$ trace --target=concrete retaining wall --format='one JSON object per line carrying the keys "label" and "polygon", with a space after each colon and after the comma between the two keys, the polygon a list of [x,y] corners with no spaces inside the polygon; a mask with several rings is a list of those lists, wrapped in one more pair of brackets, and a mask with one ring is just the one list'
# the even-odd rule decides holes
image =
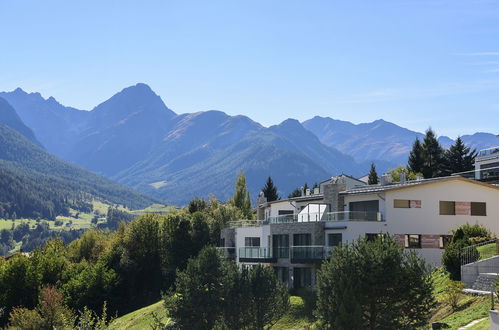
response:
{"label": "concrete retaining wall", "polygon": [[461,266],[461,280],[467,287],[471,287],[478,277],[480,273],[499,273],[499,256],[496,256],[483,260],[478,261],[473,263]]}

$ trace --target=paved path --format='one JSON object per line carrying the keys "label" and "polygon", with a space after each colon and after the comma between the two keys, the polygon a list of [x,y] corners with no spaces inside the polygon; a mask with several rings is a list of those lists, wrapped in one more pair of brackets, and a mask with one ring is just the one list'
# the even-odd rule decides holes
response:
{"label": "paved path", "polygon": [[488,319],[486,318],[488,317],[476,320],[473,321],[463,327],[458,328],[458,330],[467,329],[482,321],[483,320]]}

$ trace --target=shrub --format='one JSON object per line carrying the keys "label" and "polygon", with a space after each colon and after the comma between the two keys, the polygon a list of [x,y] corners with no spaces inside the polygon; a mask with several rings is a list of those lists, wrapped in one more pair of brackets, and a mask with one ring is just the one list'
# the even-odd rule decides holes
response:
{"label": "shrub", "polygon": [[464,284],[462,282],[449,280],[446,286],[444,293],[444,298],[446,303],[451,307],[454,312],[458,309],[458,304],[460,299],[462,295],[462,289],[464,288]]}

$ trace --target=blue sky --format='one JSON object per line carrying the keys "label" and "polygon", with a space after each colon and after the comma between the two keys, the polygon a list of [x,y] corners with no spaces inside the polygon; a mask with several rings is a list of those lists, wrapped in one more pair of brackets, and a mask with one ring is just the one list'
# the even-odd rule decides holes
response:
{"label": "blue sky", "polygon": [[12,90],[17,87],[42,93],[44,97],[53,96],[63,104],[89,110],[124,87],[140,82],[148,83],[174,112],[181,113],[217,109],[232,114],[244,114],[267,126],[291,117],[303,120],[318,115],[360,123],[382,118],[421,132],[431,125],[439,134],[454,136],[480,131],[499,133],[499,1],[485,0],[302,1],[283,0],[221,1],[50,1],[0,0],[0,90]]}

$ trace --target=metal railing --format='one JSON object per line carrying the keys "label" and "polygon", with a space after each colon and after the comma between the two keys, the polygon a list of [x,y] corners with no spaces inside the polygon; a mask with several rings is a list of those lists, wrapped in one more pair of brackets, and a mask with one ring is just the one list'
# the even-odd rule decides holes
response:
{"label": "metal railing", "polygon": [[485,182],[493,184],[495,183],[499,183],[499,167],[490,167],[492,168],[487,168],[456,173],[453,173],[452,176],[460,176],[468,179]]}
{"label": "metal railing", "polygon": [[264,225],[262,224],[266,224],[266,221],[262,220],[239,220],[237,221],[230,221],[227,226],[227,228],[249,227],[258,227]]}
{"label": "metal railing", "polygon": [[469,264],[477,261],[486,259],[494,256],[499,255],[499,240],[491,240],[465,247],[461,251],[461,265]]}
{"label": "metal railing", "polygon": [[340,212],[307,213],[303,214],[283,215],[270,217],[265,220],[244,220],[232,221],[228,223],[227,228],[250,227],[256,227],[269,224],[291,223],[296,222],[314,222],[357,221],[384,221],[384,219],[381,212],[344,211]]}
{"label": "metal railing", "polygon": [[317,222],[321,221],[325,222],[344,221],[383,221],[382,213],[377,212],[349,211],[345,211],[341,212],[333,212],[315,213],[311,213],[288,215],[277,216],[273,217],[269,217],[266,221],[272,224],[282,223],[301,222]]}

